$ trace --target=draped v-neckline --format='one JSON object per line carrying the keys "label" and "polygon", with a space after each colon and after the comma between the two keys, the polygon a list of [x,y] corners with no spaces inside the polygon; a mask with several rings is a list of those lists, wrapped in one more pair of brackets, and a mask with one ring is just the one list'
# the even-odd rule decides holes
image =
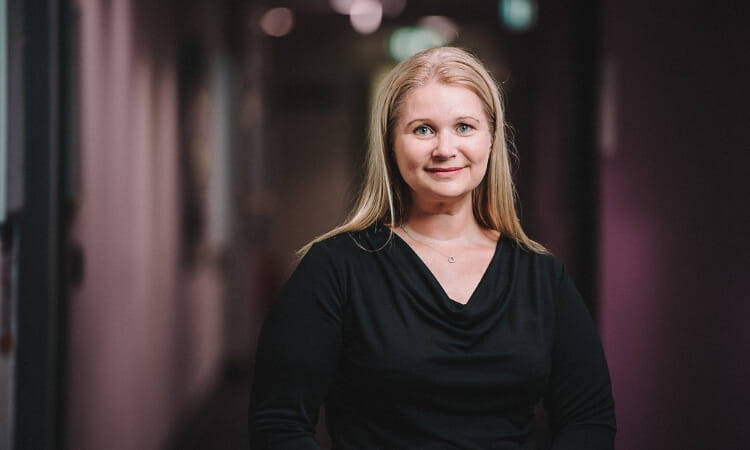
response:
{"label": "draped v-neckline", "polygon": [[441,297],[447,302],[446,304],[453,309],[462,310],[470,308],[476,302],[475,297],[477,297],[486,283],[490,272],[495,268],[501,249],[503,238],[502,236],[498,237],[493,254],[485,268],[479,280],[473,288],[465,304],[450,297],[446,289],[432,270],[413,248],[398,234],[391,231],[393,235],[393,239],[406,251],[410,258],[414,260],[416,270],[422,271],[432,285],[433,284],[441,294]]}

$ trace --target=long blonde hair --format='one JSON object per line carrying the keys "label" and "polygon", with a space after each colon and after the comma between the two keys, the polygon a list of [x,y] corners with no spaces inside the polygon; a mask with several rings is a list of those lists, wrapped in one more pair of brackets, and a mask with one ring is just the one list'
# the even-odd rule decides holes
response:
{"label": "long blonde hair", "polygon": [[369,130],[369,141],[363,186],[352,212],[344,223],[310,241],[297,252],[302,257],[313,244],[338,234],[362,230],[378,222],[391,226],[400,226],[408,215],[409,201],[409,187],[402,179],[392,155],[392,139],[391,132],[396,124],[401,107],[412,90],[432,80],[451,85],[463,86],[473,91],[481,99],[489,123],[492,143],[487,172],[483,180],[472,193],[473,214],[479,225],[508,236],[529,250],[539,253],[546,253],[544,246],[530,239],[523,231],[515,207],[516,193],[511,174],[510,159],[511,150],[506,140],[503,108],[497,84],[478,59],[466,51],[455,47],[436,47],[418,53],[400,63],[389,72],[380,85],[372,105]]}

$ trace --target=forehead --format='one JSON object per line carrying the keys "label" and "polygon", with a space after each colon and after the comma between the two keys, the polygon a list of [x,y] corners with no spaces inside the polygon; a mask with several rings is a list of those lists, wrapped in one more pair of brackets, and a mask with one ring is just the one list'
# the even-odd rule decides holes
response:
{"label": "forehead", "polygon": [[471,89],[463,85],[442,83],[438,81],[431,81],[423,85],[415,88],[408,92],[403,101],[400,113],[400,119],[405,119],[414,115],[439,115],[478,116],[477,119],[486,118],[483,103],[479,96]]}

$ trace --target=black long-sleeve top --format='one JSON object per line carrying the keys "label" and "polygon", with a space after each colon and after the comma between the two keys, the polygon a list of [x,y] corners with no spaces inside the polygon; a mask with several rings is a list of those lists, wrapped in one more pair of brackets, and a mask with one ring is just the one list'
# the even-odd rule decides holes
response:
{"label": "black long-sleeve top", "polygon": [[611,450],[615,432],[614,408],[608,371],[600,341],[582,299],[560,263],[552,256],[529,252],[509,238],[501,238],[485,274],[465,306],[450,299],[424,263],[404,241],[384,227],[376,225],[360,232],[341,234],[314,245],[304,257],[270,309],[259,340],[250,406],[250,440],[252,449],[317,449],[314,433],[321,404],[326,404],[327,421],[334,449],[533,449],[534,407],[542,398],[550,419],[554,450]]}

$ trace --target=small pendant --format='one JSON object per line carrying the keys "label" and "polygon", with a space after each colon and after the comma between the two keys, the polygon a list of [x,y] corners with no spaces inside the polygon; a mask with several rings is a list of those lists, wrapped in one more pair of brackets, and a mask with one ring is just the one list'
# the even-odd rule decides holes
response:
{"label": "small pendant", "polygon": [[455,263],[455,258],[453,256],[449,256],[448,258],[448,262],[451,263]]}

